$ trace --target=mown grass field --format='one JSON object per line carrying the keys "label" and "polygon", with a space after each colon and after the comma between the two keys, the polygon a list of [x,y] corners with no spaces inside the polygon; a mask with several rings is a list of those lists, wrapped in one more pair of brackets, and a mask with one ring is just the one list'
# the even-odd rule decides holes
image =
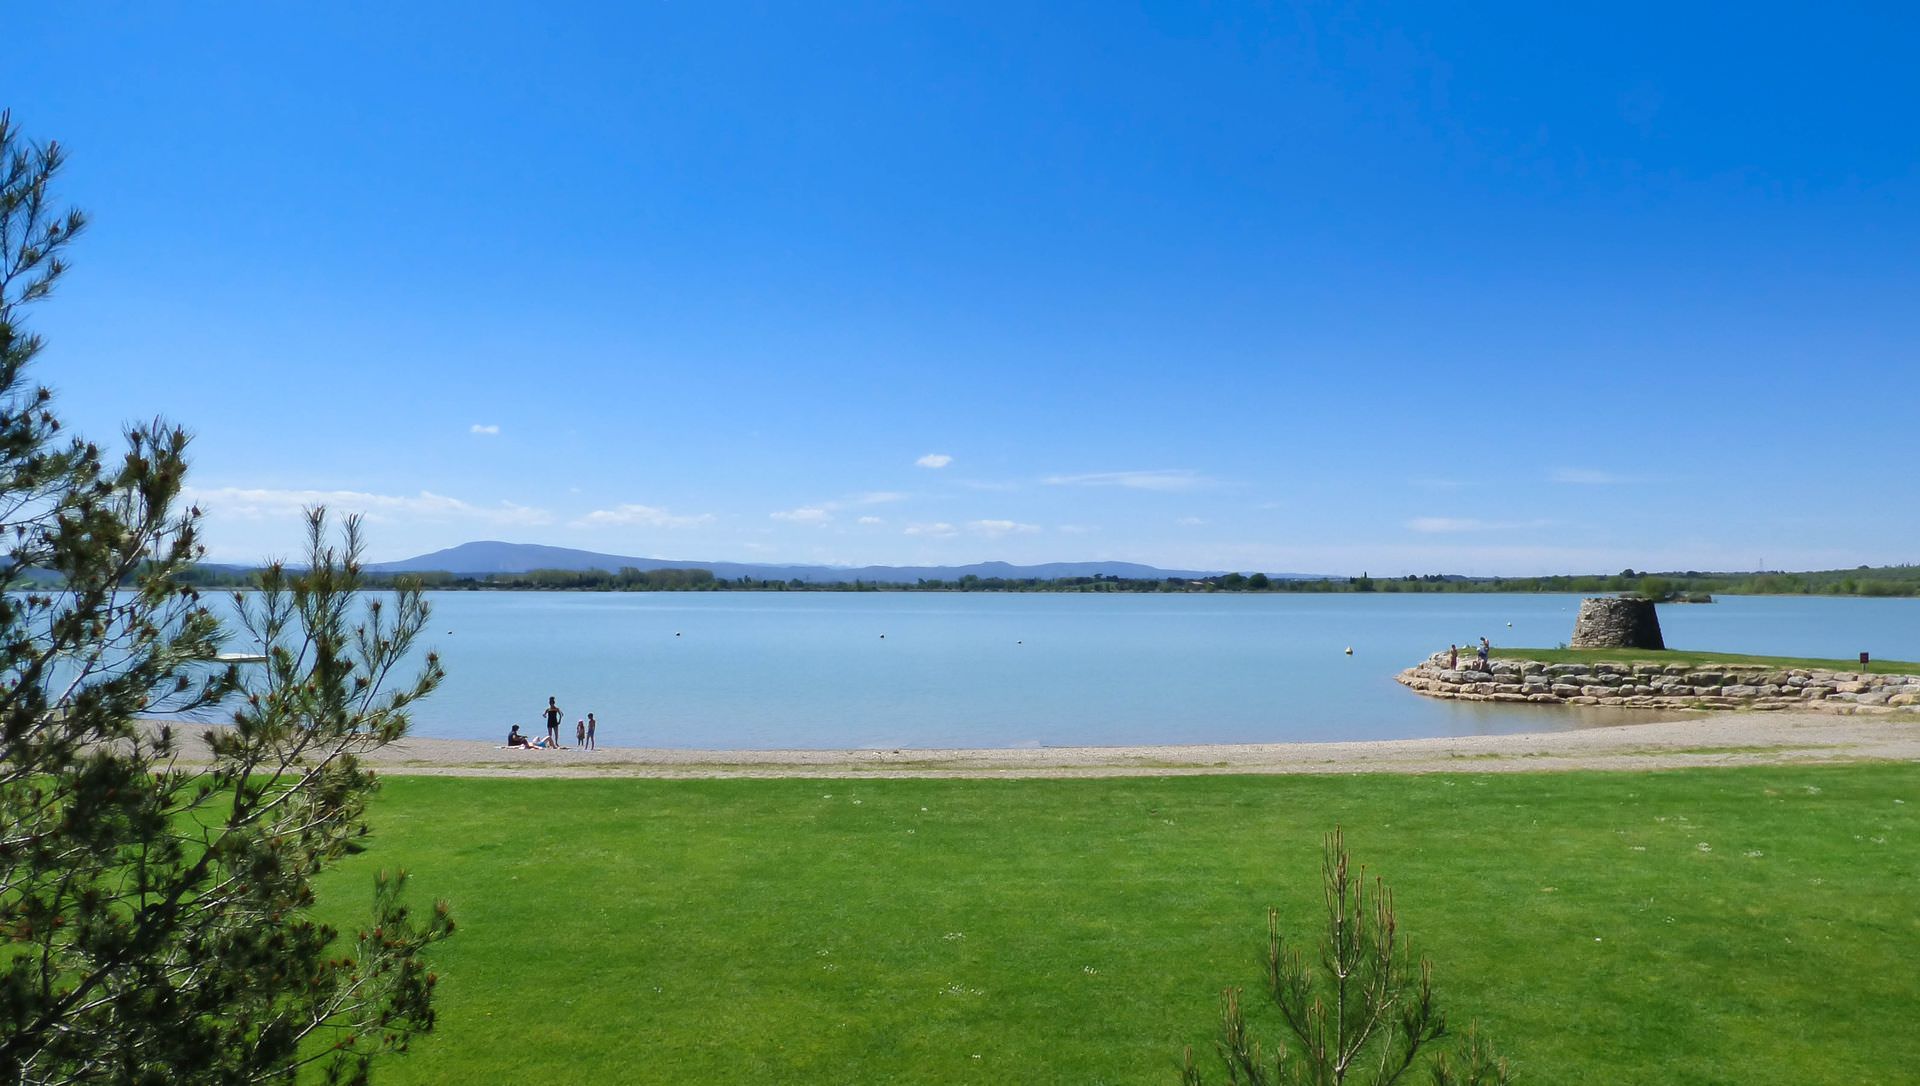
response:
{"label": "mown grass field", "polygon": [[[1524,648],[1496,648],[1491,655],[1493,659],[1533,660],[1548,663],[1590,663],[1607,662],[1625,664],[1645,663],[1703,668],[1734,666],[1756,666],[1777,669],[1821,669],[1856,673],[1860,671],[1858,659],[1824,659],[1673,650],[1655,651],[1619,648],[1549,649]],[[1867,672],[1885,674],[1920,674],[1920,663],[1876,660],[1869,661]],[[1463,646],[1462,661],[1472,660],[1471,649]]]}
{"label": "mown grass field", "polygon": [[1920,908],[1920,765],[1616,773],[1076,780],[551,780],[391,778],[377,806],[374,847],[327,883],[329,908],[364,894],[374,864],[412,868],[415,894],[450,898],[461,929],[440,948],[442,1026],[378,1075],[383,1082],[1173,1083],[1183,1044],[1210,1051],[1221,986],[1259,987],[1265,906],[1280,905],[1288,931],[1316,930],[1320,839],[1337,822],[1354,852],[1396,890],[1403,929],[1434,959],[1440,994],[1459,1027],[1478,1017],[1531,1083],[1849,1083],[1898,1081],[1920,1065]]}

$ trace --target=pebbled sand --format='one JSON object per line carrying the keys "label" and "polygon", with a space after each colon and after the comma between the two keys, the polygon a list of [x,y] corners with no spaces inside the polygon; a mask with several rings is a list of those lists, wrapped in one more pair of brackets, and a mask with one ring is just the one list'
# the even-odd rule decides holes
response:
{"label": "pebbled sand", "polygon": [[718,751],[606,747],[596,752],[512,750],[484,741],[407,739],[369,758],[386,774],[558,777],[727,778],[800,777],[930,777],[991,778],[1225,774],[1500,772],[1571,770],[1640,770],[1700,766],[1834,763],[1864,761],[1920,761],[1920,715],[1836,715],[1824,713],[1724,712],[1682,714],[1682,719],[1546,733],[1363,742],[952,750]]}

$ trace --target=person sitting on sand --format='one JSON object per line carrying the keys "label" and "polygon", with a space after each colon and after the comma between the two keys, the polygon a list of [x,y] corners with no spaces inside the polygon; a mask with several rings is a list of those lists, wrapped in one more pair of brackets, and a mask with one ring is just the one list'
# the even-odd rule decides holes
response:
{"label": "person sitting on sand", "polygon": [[531,739],[528,735],[521,733],[517,724],[512,726],[507,741],[507,747],[512,748],[543,749],[560,749],[559,744],[549,737],[542,737],[538,739]]}

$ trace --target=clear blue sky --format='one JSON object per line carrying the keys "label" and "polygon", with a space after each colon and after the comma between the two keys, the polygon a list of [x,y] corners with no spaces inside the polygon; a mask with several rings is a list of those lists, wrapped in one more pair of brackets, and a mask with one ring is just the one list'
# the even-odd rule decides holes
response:
{"label": "clear blue sky", "polygon": [[33,4],[10,13],[0,98],[27,131],[71,150],[63,194],[94,216],[63,290],[34,316],[66,417],[90,435],[160,413],[196,431],[195,496],[209,511],[213,557],[241,561],[294,550],[302,501],[367,510],[378,559],[489,537],[667,557],[857,563],[1128,559],[1170,566],[1279,571],[1516,573],[1661,568],[1790,568],[1920,560],[1920,29],[1905,5],[1322,6],[527,4],[80,4]]}

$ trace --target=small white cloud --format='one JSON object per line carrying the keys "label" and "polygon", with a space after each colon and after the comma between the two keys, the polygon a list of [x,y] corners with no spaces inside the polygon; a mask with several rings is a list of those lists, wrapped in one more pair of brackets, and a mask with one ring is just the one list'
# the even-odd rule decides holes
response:
{"label": "small white cloud", "polygon": [[1107,472],[1050,476],[1041,480],[1048,485],[1098,486],[1114,486],[1131,489],[1170,492],[1192,491],[1217,485],[1217,481],[1189,469],[1156,469],[1158,470]]}
{"label": "small white cloud", "polygon": [[475,423],[470,426],[470,433],[477,435],[496,436],[500,434],[500,426],[496,424],[485,424]]}
{"label": "small white cloud", "polygon": [[907,525],[904,530],[904,534],[909,536],[948,537],[956,534],[957,530],[952,524],[943,522],[932,523],[912,523]]}
{"label": "small white cloud", "polygon": [[843,502],[835,502],[823,503],[823,508],[834,509],[844,504],[857,506],[894,503],[906,500],[910,495],[901,492],[885,491],[873,491],[854,495]]}
{"label": "small white cloud", "polygon": [[1174,523],[1180,526],[1192,527],[1205,525],[1209,522],[1203,518],[1192,516],[1185,516],[1176,519]]}
{"label": "small white cloud", "polygon": [[1039,526],[1006,520],[993,519],[969,521],[967,528],[972,532],[990,538],[997,538],[1010,534],[1027,534],[1036,533],[1041,530]]}
{"label": "small white cloud", "polygon": [[774,512],[770,514],[773,519],[797,523],[821,524],[832,520],[832,515],[828,509],[820,506],[802,507],[791,510]]}
{"label": "small white cloud", "polygon": [[884,519],[876,516],[866,515],[858,518],[857,523],[861,525],[879,525],[885,523]]}
{"label": "small white cloud", "polygon": [[916,465],[924,468],[937,469],[946,467],[953,461],[953,457],[947,454],[931,453],[919,458],[915,461]]}
{"label": "small white cloud", "polygon": [[575,523],[580,526],[626,526],[637,525],[660,528],[676,528],[689,527],[713,522],[715,518],[710,514],[678,515],[661,508],[637,504],[623,504],[612,508],[592,511]]}

